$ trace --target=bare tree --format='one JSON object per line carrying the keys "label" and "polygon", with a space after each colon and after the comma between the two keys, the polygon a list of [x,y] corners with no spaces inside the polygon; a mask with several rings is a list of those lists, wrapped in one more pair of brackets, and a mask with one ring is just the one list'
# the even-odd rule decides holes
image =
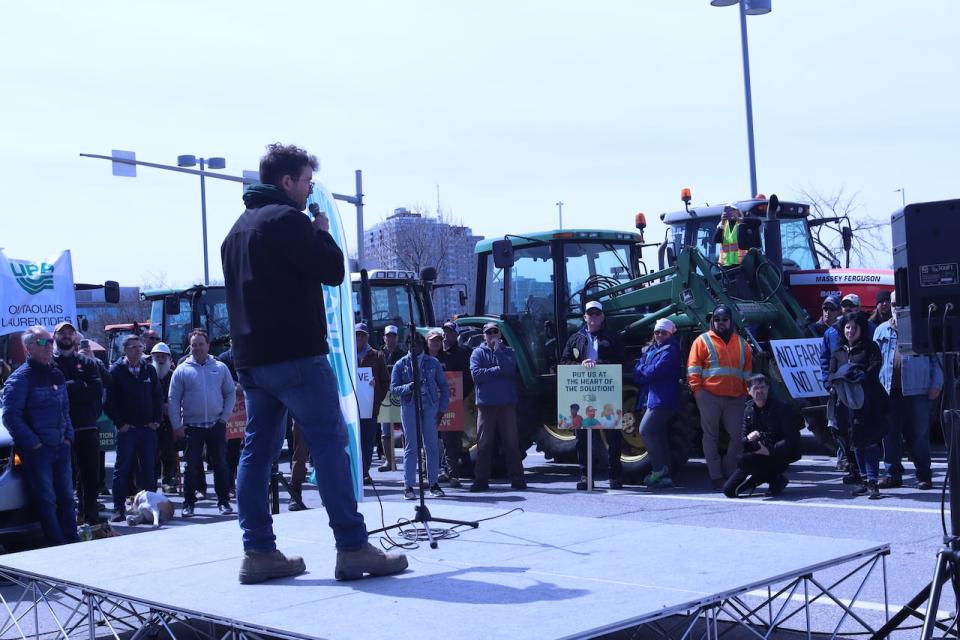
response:
{"label": "bare tree", "polygon": [[451,240],[456,232],[454,223],[440,210],[436,217],[431,217],[425,207],[418,205],[406,214],[396,214],[383,222],[391,223],[389,232],[383,233],[376,246],[376,253],[379,261],[385,265],[395,265],[400,268],[412,271],[419,275],[424,268],[431,267],[440,272],[449,258],[452,247]]}
{"label": "bare tree", "polygon": [[857,266],[864,266],[877,264],[878,257],[882,255],[889,261],[891,249],[887,240],[886,230],[889,226],[889,220],[871,217],[863,213],[858,193],[847,194],[843,186],[828,195],[814,188],[803,188],[799,190],[799,200],[811,203],[810,216],[812,220],[830,218],[840,218],[839,222],[825,223],[811,227],[811,233],[816,252],[824,262],[845,264],[841,228],[848,225],[853,233],[851,248],[851,253]]}

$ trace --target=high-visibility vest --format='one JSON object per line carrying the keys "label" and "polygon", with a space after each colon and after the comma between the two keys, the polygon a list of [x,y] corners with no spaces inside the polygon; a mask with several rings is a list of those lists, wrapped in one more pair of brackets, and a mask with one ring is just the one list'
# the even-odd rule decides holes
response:
{"label": "high-visibility vest", "polygon": [[729,221],[724,221],[721,245],[721,250],[719,256],[719,264],[724,267],[737,266],[741,264],[747,251],[739,249],[738,238],[739,222],[730,225]]}
{"label": "high-visibility vest", "polygon": [[696,339],[704,344],[707,351],[707,367],[701,366],[702,360],[696,360],[696,340],[691,351],[691,355],[687,369],[688,381],[694,390],[704,387],[710,388],[716,395],[720,395],[738,397],[747,394],[747,381],[752,372],[748,369],[749,363],[748,345],[745,340],[735,333],[730,340],[736,340],[736,347],[731,343],[724,347],[730,350],[737,349],[739,367],[729,366],[722,366],[718,351],[710,336],[710,332],[704,332]]}

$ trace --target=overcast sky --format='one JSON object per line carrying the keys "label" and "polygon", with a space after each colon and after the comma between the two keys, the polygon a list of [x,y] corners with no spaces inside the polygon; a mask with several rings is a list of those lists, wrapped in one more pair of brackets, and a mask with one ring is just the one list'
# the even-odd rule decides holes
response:
{"label": "overcast sky", "polygon": [[[177,154],[226,157],[229,175],[256,168],[265,144],[277,140],[303,146],[321,158],[319,178],[335,193],[353,193],[354,170],[363,169],[367,225],[380,221],[397,206],[436,208],[438,188],[442,208],[483,236],[556,228],[558,199],[563,201],[564,226],[629,229],[638,210],[651,220],[647,239],[663,237],[658,214],[680,208],[679,189],[690,186],[697,204],[747,198],[749,186],[738,12],[735,7],[713,8],[708,0],[536,1],[243,2],[233,1],[94,2],[6,0],[0,30],[0,174],[4,191],[0,243],[9,257],[38,259],[71,248],[76,281],[184,285],[202,281],[199,178],[140,167],[137,178],[112,177],[109,163],[78,155],[132,149],[140,160],[175,164]],[[899,206],[901,186],[909,202],[957,198],[960,95],[960,4],[955,0],[773,0],[773,13],[748,18],[759,189],[790,198],[803,188],[857,193],[863,216],[886,217]],[[242,207],[238,183],[206,181],[212,279],[221,279],[219,244]],[[353,249],[354,209],[340,204]]]}

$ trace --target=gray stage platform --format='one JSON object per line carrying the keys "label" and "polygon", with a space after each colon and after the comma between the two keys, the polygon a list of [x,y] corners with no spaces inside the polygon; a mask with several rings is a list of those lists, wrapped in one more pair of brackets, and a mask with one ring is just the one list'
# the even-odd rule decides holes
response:
{"label": "gray stage platform", "polygon": [[[467,530],[432,551],[425,543],[409,554],[411,567],[401,576],[339,583],[333,579],[334,550],[323,510],[278,515],[274,521],[282,551],[304,555],[309,572],[296,578],[245,587],[236,580],[242,550],[237,522],[172,527],[149,533],[2,556],[0,562],[11,574],[81,589],[112,601],[127,601],[209,620],[232,620],[248,631],[288,637],[349,638],[384,638],[385,628],[419,640],[506,637],[547,638],[590,637],[704,605],[842,563],[884,555],[888,546],[868,541],[551,515],[526,512],[484,522],[479,530]],[[475,519],[499,515],[503,510],[466,507],[434,499],[428,504],[436,517]],[[387,524],[413,515],[413,503],[384,503]],[[374,502],[361,505],[370,529],[380,526],[379,506]]]}

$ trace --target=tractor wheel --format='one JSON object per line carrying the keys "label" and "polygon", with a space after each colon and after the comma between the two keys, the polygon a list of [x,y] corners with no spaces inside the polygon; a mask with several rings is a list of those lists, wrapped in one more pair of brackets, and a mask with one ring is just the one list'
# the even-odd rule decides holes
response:
{"label": "tractor wheel", "polygon": [[558,463],[573,463],[577,462],[576,443],[576,432],[572,430],[561,429],[555,424],[543,424],[536,428],[534,435],[534,440],[536,444],[536,449],[544,454],[546,460]]}

